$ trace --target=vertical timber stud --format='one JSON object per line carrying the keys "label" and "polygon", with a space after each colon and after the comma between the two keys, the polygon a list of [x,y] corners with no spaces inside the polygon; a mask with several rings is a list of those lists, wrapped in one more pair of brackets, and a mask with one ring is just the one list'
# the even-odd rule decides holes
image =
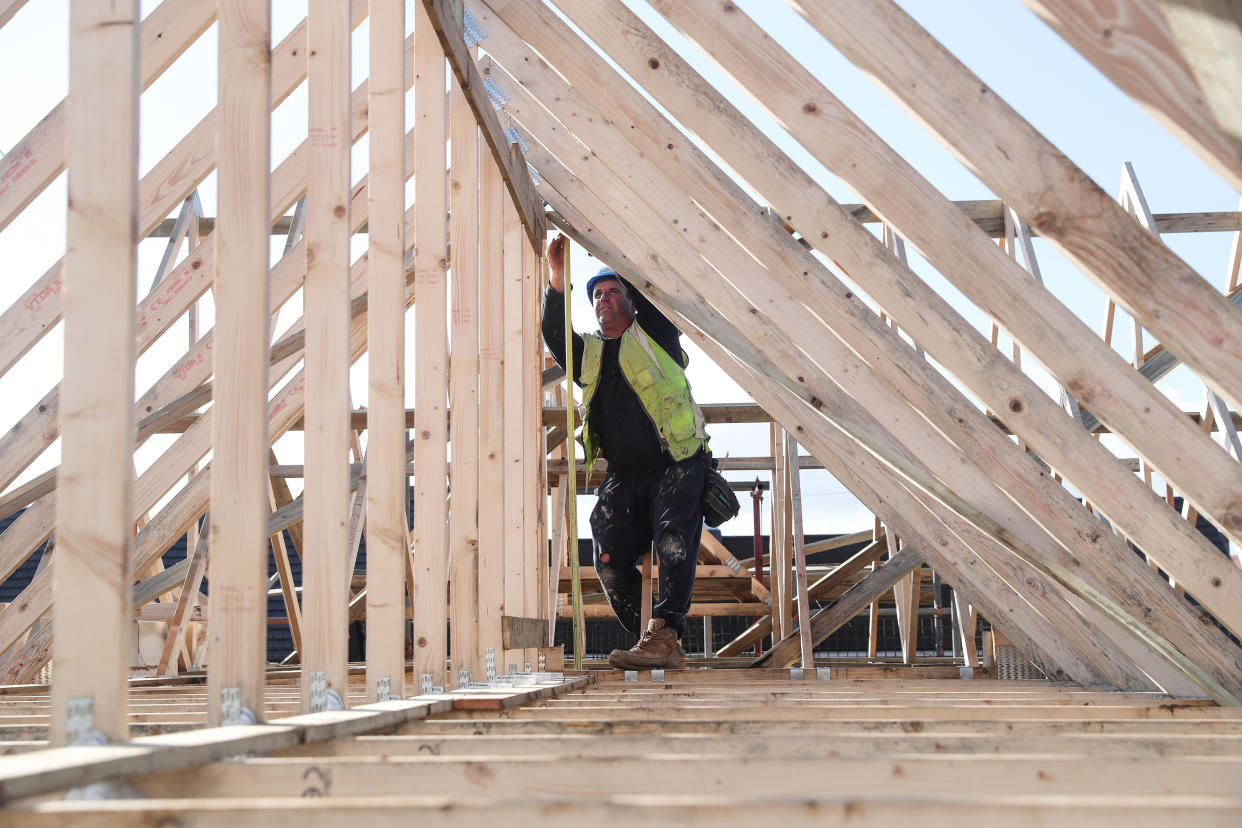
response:
{"label": "vertical timber stud", "polygon": [[235,687],[240,693],[240,707],[262,716],[266,654],[268,455],[269,451],[267,410],[269,326],[268,263],[269,259],[270,81],[270,9],[267,4],[230,0],[219,4],[219,43],[217,147],[219,215],[215,280],[216,324],[213,357],[215,375],[211,488],[209,575],[212,617],[209,626],[208,712],[211,725],[234,724],[239,705],[230,703],[227,718],[222,711],[222,693]]}
{"label": "vertical timber stud", "polygon": [[448,530],[447,525],[447,374],[447,250],[445,146],[446,134],[445,60],[441,45],[423,4],[415,4],[415,103],[417,110],[415,149],[415,265],[416,295],[415,399],[416,413],[414,533],[415,577],[414,616],[414,679],[430,674],[433,686],[445,687],[445,660],[447,656],[447,600],[446,591]]}
{"label": "vertical timber stud", "polygon": [[[566,445],[565,454],[568,472],[568,486],[566,494],[566,550],[571,576],[571,596],[573,635],[573,670],[584,670],[585,631],[582,604],[577,505],[578,487],[575,434],[576,405],[574,399],[574,381],[575,371],[573,345],[572,310],[572,279],[570,245],[568,238],[565,242],[564,267],[564,319],[566,386]],[[584,474],[584,486],[589,482],[589,476]]]}
{"label": "vertical timber stud", "polygon": [[793,552],[794,556],[798,602],[797,613],[802,669],[807,670],[814,668],[813,645],[810,628],[810,597],[808,591],[807,569],[803,529],[803,520],[798,441],[790,434],[787,439],[787,465],[790,482],[791,522]]}
{"label": "vertical timber stud", "polygon": [[[527,525],[524,540],[525,577],[524,582],[524,614],[528,617],[543,617],[547,603],[544,597],[548,572],[547,529],[545,519],[547,507],[547,480],[542,422],[541,359],[543,348],[539,325],[540,283],[539,255],[528,239],[524,239],[521,249],[523,284],[523,363],[522,367],[524,428],[524,494]],[[523,661],[535,664],[538,654],[537,648],[528,647]]]}
{"label": "vertical timber stud", "polygon": [[[525,402],[523,330],[525,326],[523,313],[522,228],[516,208],[509,199],[505,199],[503,210],[503,240],[504,386],[505,407],[504,436],[505,490],[503,509],[505,530],[503,545],[504,565],[504,587],[503,614],[510,616],[525,616],[525,594],[523,581],[526,576],[525,541],[527,525],[525,489],[529,482],[525,473]],[[525,658],[522,650],[506,649],[504,665],[518,663]]]}
{"label": "vertical timber stud", "polygon": [[65,296],[64,380],[61,404],[62,463],[59,473],[53,648],[57,666],[52,692],[51,743],[59,746],[79,740],[76,716],[71,734],[70,710],[91,710],[93,721],[81,729],[98,731],[108,740],[128,740],[126,630],[129,623],[128,559],[131,541],[131,500],[133,488],[135,317],[138,89],[138,9],[136,0],[107,4],[75,0],[70,11],[70,85],[65,154],[69,168],[67,224],[67,280],[72,289]]}
{"label": "vertical timber stud", "polygon": [[782,439],[783,429],[776,421],[769,423],[770,453],[773,458],[771,511],[770,512],[769,549],[770,592],[772,599],[770,610],[772,626],[772,645],[784,638],[786,633],[781,612],[781,564],[780,547],[782,534],[782,523],[784,512],[784,494],[785,490],[783,473],[785,458]]}
{"label": "vertical timber stud", "polygon": [[405,302],[404,297],[404,145],[405,119],[404,46],[405,16],[403,3],[374,3],[370,9],[370,28],[368,224],[369,228],[368,277],[368,363],[369,375],[367,428],[367,577],[366,618],[367,698],[371,701],[385,701],[379,685],[387,684],[387,695],[404,699],[404,617],[406,536],[405,496],[404,343]]}
{"label": "vertical timber stud", "polygon": [[479,331],[478,322],[479,284],[478,252],[479,232],[479,148],[476,120],[457,81],[453,79],[450,104],[451,165],[450,174],[452,302],[450,380],[451,409],[450,440],[452,446],[450,534],[450,627],[453,673],[460,680],[465,669],[473,680],[482,681],[483,671],[478,632],[479,576]]}
{"label": "vertical timber stud", "polygon": [[793,513],[792,478],[788,456],[788,442],[792,437],[786,429],[782,434],[785,446],[781,449],[785,460],[783,479],[783,492],[784,498],[782,524],[781,548],[782,564],[780,586],[782,591],[780,597],[782,623],[785,636],[791,635],[794,630],[795,615],[793,604],[795,585],[793,539]]}
{"label": "vertical timber stud", "polygon": [[480,163],[480,295],[479,299],[480,329],[479,558],[479,603],[478,614],[480,655],[490,650],[499,657],[502,650],[501,618],[504,598],[505,481],[504,442],[505,409],[504,404],[503,251],[503,210],[506,196],[500,172],[491,154],[482,153]]}
{"label": "vertical timber stud", "polygon": [[[304,292],[306,331],[305,494],[303,596],[303,655],[302,710],[312,710],[312,676],[321,673],[327,688],[345,698],[347,675],[347,516],[349,500],[349,281],[350,17],[348,0],[310,0],[308,17],[309,115],[306,235],[307,269]],[[322,705],[323,693],[314,693],[314,706]]]}
{"label": "vertical timber stud", "polygon": [[900,596],[907,606],[903,613],[907,624],[907,633],[902,639],[903,663],[910,665],[914,664],[917,656],[918,645],[919,613],[923,576],[923,566],[918,566],[900,582],[904,593]]}
{"label": "vertical timber stud", "polygon": [[[878,599],[869,605],[868,648],[868,658],[877,658],[878,642],[878,631],[879,603]],[[883,526],[880,517],[874,515],[874,526],[872,534],[872,543],[878,543],[882,536],[887,536],[887,532]],[[870,565],[869,572],[873,573],[878,567],[878,562],[873,561]]]}

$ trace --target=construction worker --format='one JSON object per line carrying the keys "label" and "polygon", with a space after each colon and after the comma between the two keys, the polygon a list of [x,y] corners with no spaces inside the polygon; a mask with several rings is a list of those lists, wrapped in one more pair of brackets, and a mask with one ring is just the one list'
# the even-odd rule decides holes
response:
{"label": "construction worker", "polygon": [[[707,467],[707,439],[700,410],[694,402],[683,370],[686,361],[675,325],[611,268],[603,267],[586,285],[599,325],[599,333],[573,336],[575,380],[582,389],[587,413],[582,435],[588,478],[599,456],[607,460],[607,474],[597,490],[598,501],[591,515],[595,568],[613,611],[626,630],[637,636],[640,628],[641,579],[637,565],[653,543],[659,560],[659,600],[652,609],[651,621],[633,649],[613,651],[608,662],[618,669],[683,668],[685,656],[678,640],[685,635],[685,615],[690,606],[702,524],[701,501]],[[543,299],[542,335],[558,364],[564,366],[564,236],[559,234],[546,248],[551,277]]]}

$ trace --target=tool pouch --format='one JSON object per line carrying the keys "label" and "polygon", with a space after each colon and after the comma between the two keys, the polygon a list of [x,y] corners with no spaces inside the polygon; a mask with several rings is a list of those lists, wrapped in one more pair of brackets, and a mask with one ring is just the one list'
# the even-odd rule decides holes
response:
{"label": "tool pouch", "polygon": [[701,502],[704,522],[710,527],[716,527],[737,515],[740,510],[740,504],[728,481],[719,473],[717,460],[709,456],[707,460],[707,468]]}

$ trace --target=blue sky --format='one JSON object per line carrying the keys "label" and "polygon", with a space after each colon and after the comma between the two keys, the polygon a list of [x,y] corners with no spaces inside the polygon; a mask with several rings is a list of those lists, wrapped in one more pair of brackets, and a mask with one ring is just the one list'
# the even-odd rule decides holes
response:
{"label": "blue sky", "polygon": [[[907,0],[900,4],[1106,190],[1116,194],[1123,161],[1132,161],[1154,213],[1237,209],[1238,195],[1016,0]],[[738,0],[740,5],[947,196],[954,199],[988,199],[994,195],[882,92],[782,3],[774,0]],[[67,0],[32,0],[0,33],[0,77],[5,77],[0,151],[7,151],[65,94],[67,87]],[[144,172],[211,108],[215,98],[214,27],[143,95],[141,165]],[[6,307],[64,251],[64,181],[63,176],[0,234],[0,258],[6,273],[0,284],[0,306]],[[758,107],[639,0],[626,0],[841,202],[860,200],[777,128]],[[0,428],[9,428],[60,374],[60,334],[54,331],[0,381]],[[807,532],[852,532],[870,525],[870,515],[823,472],[807,472],[804,483]],[[1038,240],[1035,247],[1047,286],[1095,331],[1102,328],[1105,299],[1090,281]],[[1222,286],[1231,240],[1230,233],[1171,236],[1165,241],[1215,286]],[[305,87],[278,109],[273,120],[273,162],[277,164],[305,133]],[[745,396],[703,357],[692,361],[691,379],[701,402],[738,401]],[[767,427],[732,427],[715,430],[716,453],[743,456],[767,453]],[[185,326],[177,326],[139,362],[140,392],[186,345]],[[911,264],[986,335],[991,322],[914,255]],[[1183,368],[1160,384],[1182,408],[1198,408],[1201,385]],[[274,0],[274,43],[305,14],[305,1]],[[165,244],[149,240],[141,245],[138,284],[147,289]],[[365,74],[366,25],[355,36],[356,76]],[[583,257],[573,261],[579,286],[599,264]],[[214,176],[199,189],[207,214],[214,215]],[[140,471],[168,442],[154,439],[138,458]],[[749,534],[751,521],[748,505],[726,532]],[[354,384],[356,405],[365,402],[365,363],[360,363]],[[1129,318],[1118,312],[1116,346],[1125,352]],[[301,447],[288,439],[280,446],[282,462],[297,462]],[[590,326],[590,309],[583,299],[574,310],[580,327]],[[1046,389],[1054,386],[1028,357],[1022,363]],[[365,167],[366,140],[354,151],[359,171]],[[56,462],[52,449],[30,473],[36,473]],[[366,237],[358,237],[356,253],[363,251]],[[590,499],[582,499],[580,515],[590,508]],[[204,324],[210,324],[210,307],[204,308]],[[144,14],[156,3],[143,2]],[[1129,450],[1113,443],[1119,455]]]}

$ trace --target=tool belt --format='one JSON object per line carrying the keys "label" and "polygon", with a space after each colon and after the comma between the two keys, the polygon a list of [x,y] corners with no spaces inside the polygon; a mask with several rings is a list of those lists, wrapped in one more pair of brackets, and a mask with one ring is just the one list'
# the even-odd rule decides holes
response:
{"label": "tool belt", "polygon": [[740,503],[730,484],[719,472],[717,459],[709,456],[707,460],[704,487],[701,502],[704,522],[710,527],[716,527],[736,516],[740,511]]}

